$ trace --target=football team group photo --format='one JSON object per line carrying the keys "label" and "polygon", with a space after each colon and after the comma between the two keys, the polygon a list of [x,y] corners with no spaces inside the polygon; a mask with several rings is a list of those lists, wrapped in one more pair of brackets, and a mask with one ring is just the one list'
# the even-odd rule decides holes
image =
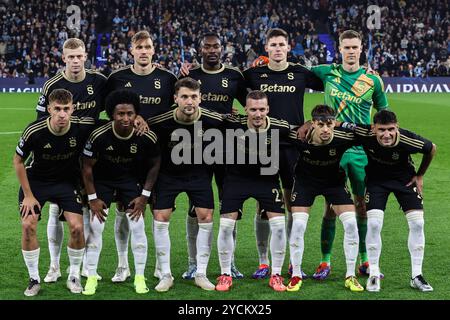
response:
{"label": "football team group photo", "polygon": [[446,137],[450,112],[450,9],[447,1],[358,1],[353,4],[338,0],[278,1],[236,1],[232,0],[182,1],[5,1],[0,5],[2,33],[0,39],[1,183],[2,222],[1,232],[2,300],[204,300],[446,300],[450,298],[447,280],[449,210],[450,144]]}

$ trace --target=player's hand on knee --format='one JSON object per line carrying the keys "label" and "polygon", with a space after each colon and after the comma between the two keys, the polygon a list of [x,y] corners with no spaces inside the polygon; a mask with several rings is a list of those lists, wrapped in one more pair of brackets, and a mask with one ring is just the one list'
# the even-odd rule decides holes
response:
{"label": "player's hand on knee", "polygon": [[417,193],[420,195],[422,195],[423,189],[423,176],[413,176],[413,177],[410,182],[406,185],[408,187],[415,184],[415,185],[417,189]]}
{"label": "player's hand on knee", "polygon": [[136,221],[139,220],[140,216],[144,216],[147,200],[148,198],[143,196],[139,196],[131,201],[128,206],[131,210],[128,214],[131,219]]}
{"label": "player's hand on knee", "polygon": [[[25,217],[31,212],[32,217],[35,218],[40,211],[41,210],[41,206],[40,204],[34,196],[27,196],[29,197],[24,197],[24,198],[20,207],[20,209],[21,217],[24,218]],[[39,212],[36,211],[35,208],[39,208]]]}
{"label": "player's hand on knee", "polygon": [[134,122],[134,126],[137,131],[137,135],[139,136],[144,134],[145,132],[149,132],[149,127],[146,121],[139,115],[137,115],[135,120]]}
{"label": "player's hand on knee", "polygon": [[92,218],[92,222],[96,216],[101,223],[102,223],[106,221],[107,213],[106,208],[107,210],[107,207],[105,203],[100,199],[95,199],[90,201],[90,208],[92,213],[91,220]]}

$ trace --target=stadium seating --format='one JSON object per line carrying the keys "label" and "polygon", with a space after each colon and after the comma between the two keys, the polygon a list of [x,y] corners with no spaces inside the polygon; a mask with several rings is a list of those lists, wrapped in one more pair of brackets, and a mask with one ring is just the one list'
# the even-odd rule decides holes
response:
{"label": "stadium seating", "polygon": [[75,1],[81,8],[80,30],[70,30],[67,26],[67,7],[74,1],[64,0],[57,3],[49,0],[5,0],[0,5],[1,24],[0,45],[0,77],[29,77],[30,82],[35,77],[51,77],[62,67],[61,48],[64,40],[70,37],[78,37],[85,42],[89,56],[88,68],[97,68],[107,75],[113,70],[133,61],[128,49],[129,40],[137,30],[146,29],[154,36],[156,48],[154,60],[177,74],[183,60],[192,61],[197,55],[199,35],[207,31],[214,31],[220,34],[224,44],[224,61],[242,69],[248,67],[257,56],[264,54],[265,32],[272,27],[279,27],[289,31],[292,50],[289,60],[307,65],[335,62],[339,62],[337,43],[338,35],[341,31],[351,28],[361,32],[364,36],[365,59],[370,56],[371,66],[383,76],[403,76],[408,77],[445,76],[450,74],[450,44],[448,38],[450,16],[449,1],[378,1],[381,11],[381,29],[372,31],[372,44],[368,43],[367,8],[371,1],[361,1],[351,6],[341,0],[261,1],[212,0],[140,1],[136,0],[120,1],[95,0],[85,1]]}

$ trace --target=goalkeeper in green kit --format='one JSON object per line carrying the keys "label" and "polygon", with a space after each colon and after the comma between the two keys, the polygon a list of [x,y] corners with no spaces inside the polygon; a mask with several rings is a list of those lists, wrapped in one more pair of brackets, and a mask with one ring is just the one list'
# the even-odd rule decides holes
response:
{"label": "goalkeeper in green kit", "polygon": [[[361,67],[359,61],[362,50],[362,38],[358,32],[351,30],[346,30],[339,36],[339,49],[342,56],[342,64],[321,65],[313,67],[310,70],[324,82],[325,92],[325,104],[335,109],[337,121],[350,122],[362,124],[370,124],[372,106],[378,111],[387,108],[388,104],[382,80],[378,75],[367,73],[367,69]],[[364,199],[365,189],[365,167],[367,163],[367,157],[362,147],[358,146],[347,150],[342,159],[340,164],[349,178],[356,208],[359,237],[359,246],[360,260],[359,273],[363,275],[369,275],[369,267],[365,242],[367,230],[367,219]],[[331,272],[331,251],[335,233],[336,216],[328,203],[326,208],[322,223],[321,238],[322,261],[312,277],[317,280],[325,280]]]}

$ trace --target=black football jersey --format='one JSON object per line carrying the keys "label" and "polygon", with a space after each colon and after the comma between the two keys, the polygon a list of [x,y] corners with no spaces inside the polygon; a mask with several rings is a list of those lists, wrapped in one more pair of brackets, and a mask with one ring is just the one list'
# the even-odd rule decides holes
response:
{"label": "black football jersey", "polygon": [[174,86],[177,80],[177,77],[169,71],[163,68],[155,67],[152,72],[146,75],[142,75],[135,73],[132,64],[114,72],[108,77],[107,88],[108,93],[114,90],[123,89],[130,90],[138,94],[140,98],[141,108],[140,115],[146,120],[151,117],[161,114],[171,109],[171,108],[174,103]]}
{"label": "black football jersey", "polygon": [[299,157],[295,169],[296,178],[309,184],[328,186],[341,185],[345,180],[345,172],[340,166],[341,159],[345,151],[351,147],[357,145],[357,141],[354,134],[342,128],[334,128],[333,138],[328,144],[322,145],[318,145],[314,144],[310,141],[304,142],[296,139],[296,132],[292,133],[299,150]]}
{"label": "black football jersey", "polygon": [[199,107],[198,118],[188,124],[177,119],[176,114],[176,109],[167,112],[159,116],[148,119],[149,126],[157,134],[161,150],[161,167],[160,171],[170,175],[180,175],[192,172],[194,170],[203,170],[208,169],[203,160],[203,152],[205,148],[210,142],[203,140],[203,135],[206,130],[214,128],[221,128],[223,121],[220,114]]}
{"label": "black football jersey", "polygon": [[368,157],[368,164],[366,167],[366,175],[369,180],[386,180],[391,179],[410,180],[416,173],[413,160],[410,155],[416,153],[429,154],[432,150],[433,145],[432,142],[410,131],[400,128],[394,146],[390,147],[384,147],[379,144],[375,134],[372,131],[369,125],[358,125],[354,131],[357,137],[360,141]]}
{"label": "black football jersey", "polygon": [[288,67],[285,70],[277,71],[270,69],[268,65],[250,68],[244,71],[244,77],[246,81],[246,86],[252,90],[260,90],[264,92],[268,95],[268,100],[270,109],[269,116],[274,118],[286,120],[293,128],[304,124],[304,118],[303,105],[305,89],[308,88],[318,91],[323,91],[323,82],[309,70],[300,64],[288,63]]}
{"label": "black football jersey", "polygon": [[234,99],[236,99],[243,105],[245,105],[245,99],[247,92],[243,75],[238,68],[231,67],[222,63],[220,70],[215,71],[211,71],[204,69],[202,64],[192,69],[191,69],[188,76],[200,82],[201,86],[200,90],[201,94],[201,106],[207,109],[218,113],[225,114],[231,113]]}
{"label": "black football jersey", "polygon": [[121,182],[129,180],[131,178],[138,180],[143,180],[139,176],[141,159],[149,159],[160,155],[160,150],[155,133],[151,131],[147,132],[139,137],[134,129],[128,137],[122,137],[117,134],[114,129],[113,122],[111,121],[93,131],[86,143],[83,152],[83,157],[97,160],[93,169],[93,173],[95,181],[106,181]]}
{"label": "black football jersey", "polygon": [[[226,169],[228,173],[241,176],[255,176],[266,175],[277,176],[280,165],[279,156],[279,145],[282,140],[289,140],[290,129],[287,121],[275,119],[267,116],[267,128],[256,131],[248,127],[248,115],[227,115],[224,124],[224,128],[234,130],[235,137],[232,144],[227,141],[225,154],[226,158]],[[228,132],[226,136],[230,136]]]}
{"label": "black football jersey", "polygon": [[31,155],[31,160],[26,168],[29,179],[34,179],[45,182],[70,181],[78,181],[80,174],[79,157],[86,141],[90,133],[95,127],[95,122],[93,118],[85,118],[71,117],[70,124],[66,132],[60,133],[55,133],[51,128],[49,122],[51,117],[46,117],[35,121],[29,125],[24,131],[16,148],[16,153],[21,157],[25,159]]}
{"label": "black football jersey", "polygon": [[51,92],[55,89],[65,89],[71,92],[73,96],[73,101],[74,109],[73,116],[84,117],[91,117],[95,119],[99,117],[100,112],[104,110],[104,101],[106,94],[106,84],[107,78],[101,73],[87,69],[85,78],[78,82],[74,82],[66,78],[66,77],[63,71],[58,72],[55,76],[45,82],[44,86],[36,107],[37,115],[38,119],[48,115],[47,107],[49,103],[48,98]]}

